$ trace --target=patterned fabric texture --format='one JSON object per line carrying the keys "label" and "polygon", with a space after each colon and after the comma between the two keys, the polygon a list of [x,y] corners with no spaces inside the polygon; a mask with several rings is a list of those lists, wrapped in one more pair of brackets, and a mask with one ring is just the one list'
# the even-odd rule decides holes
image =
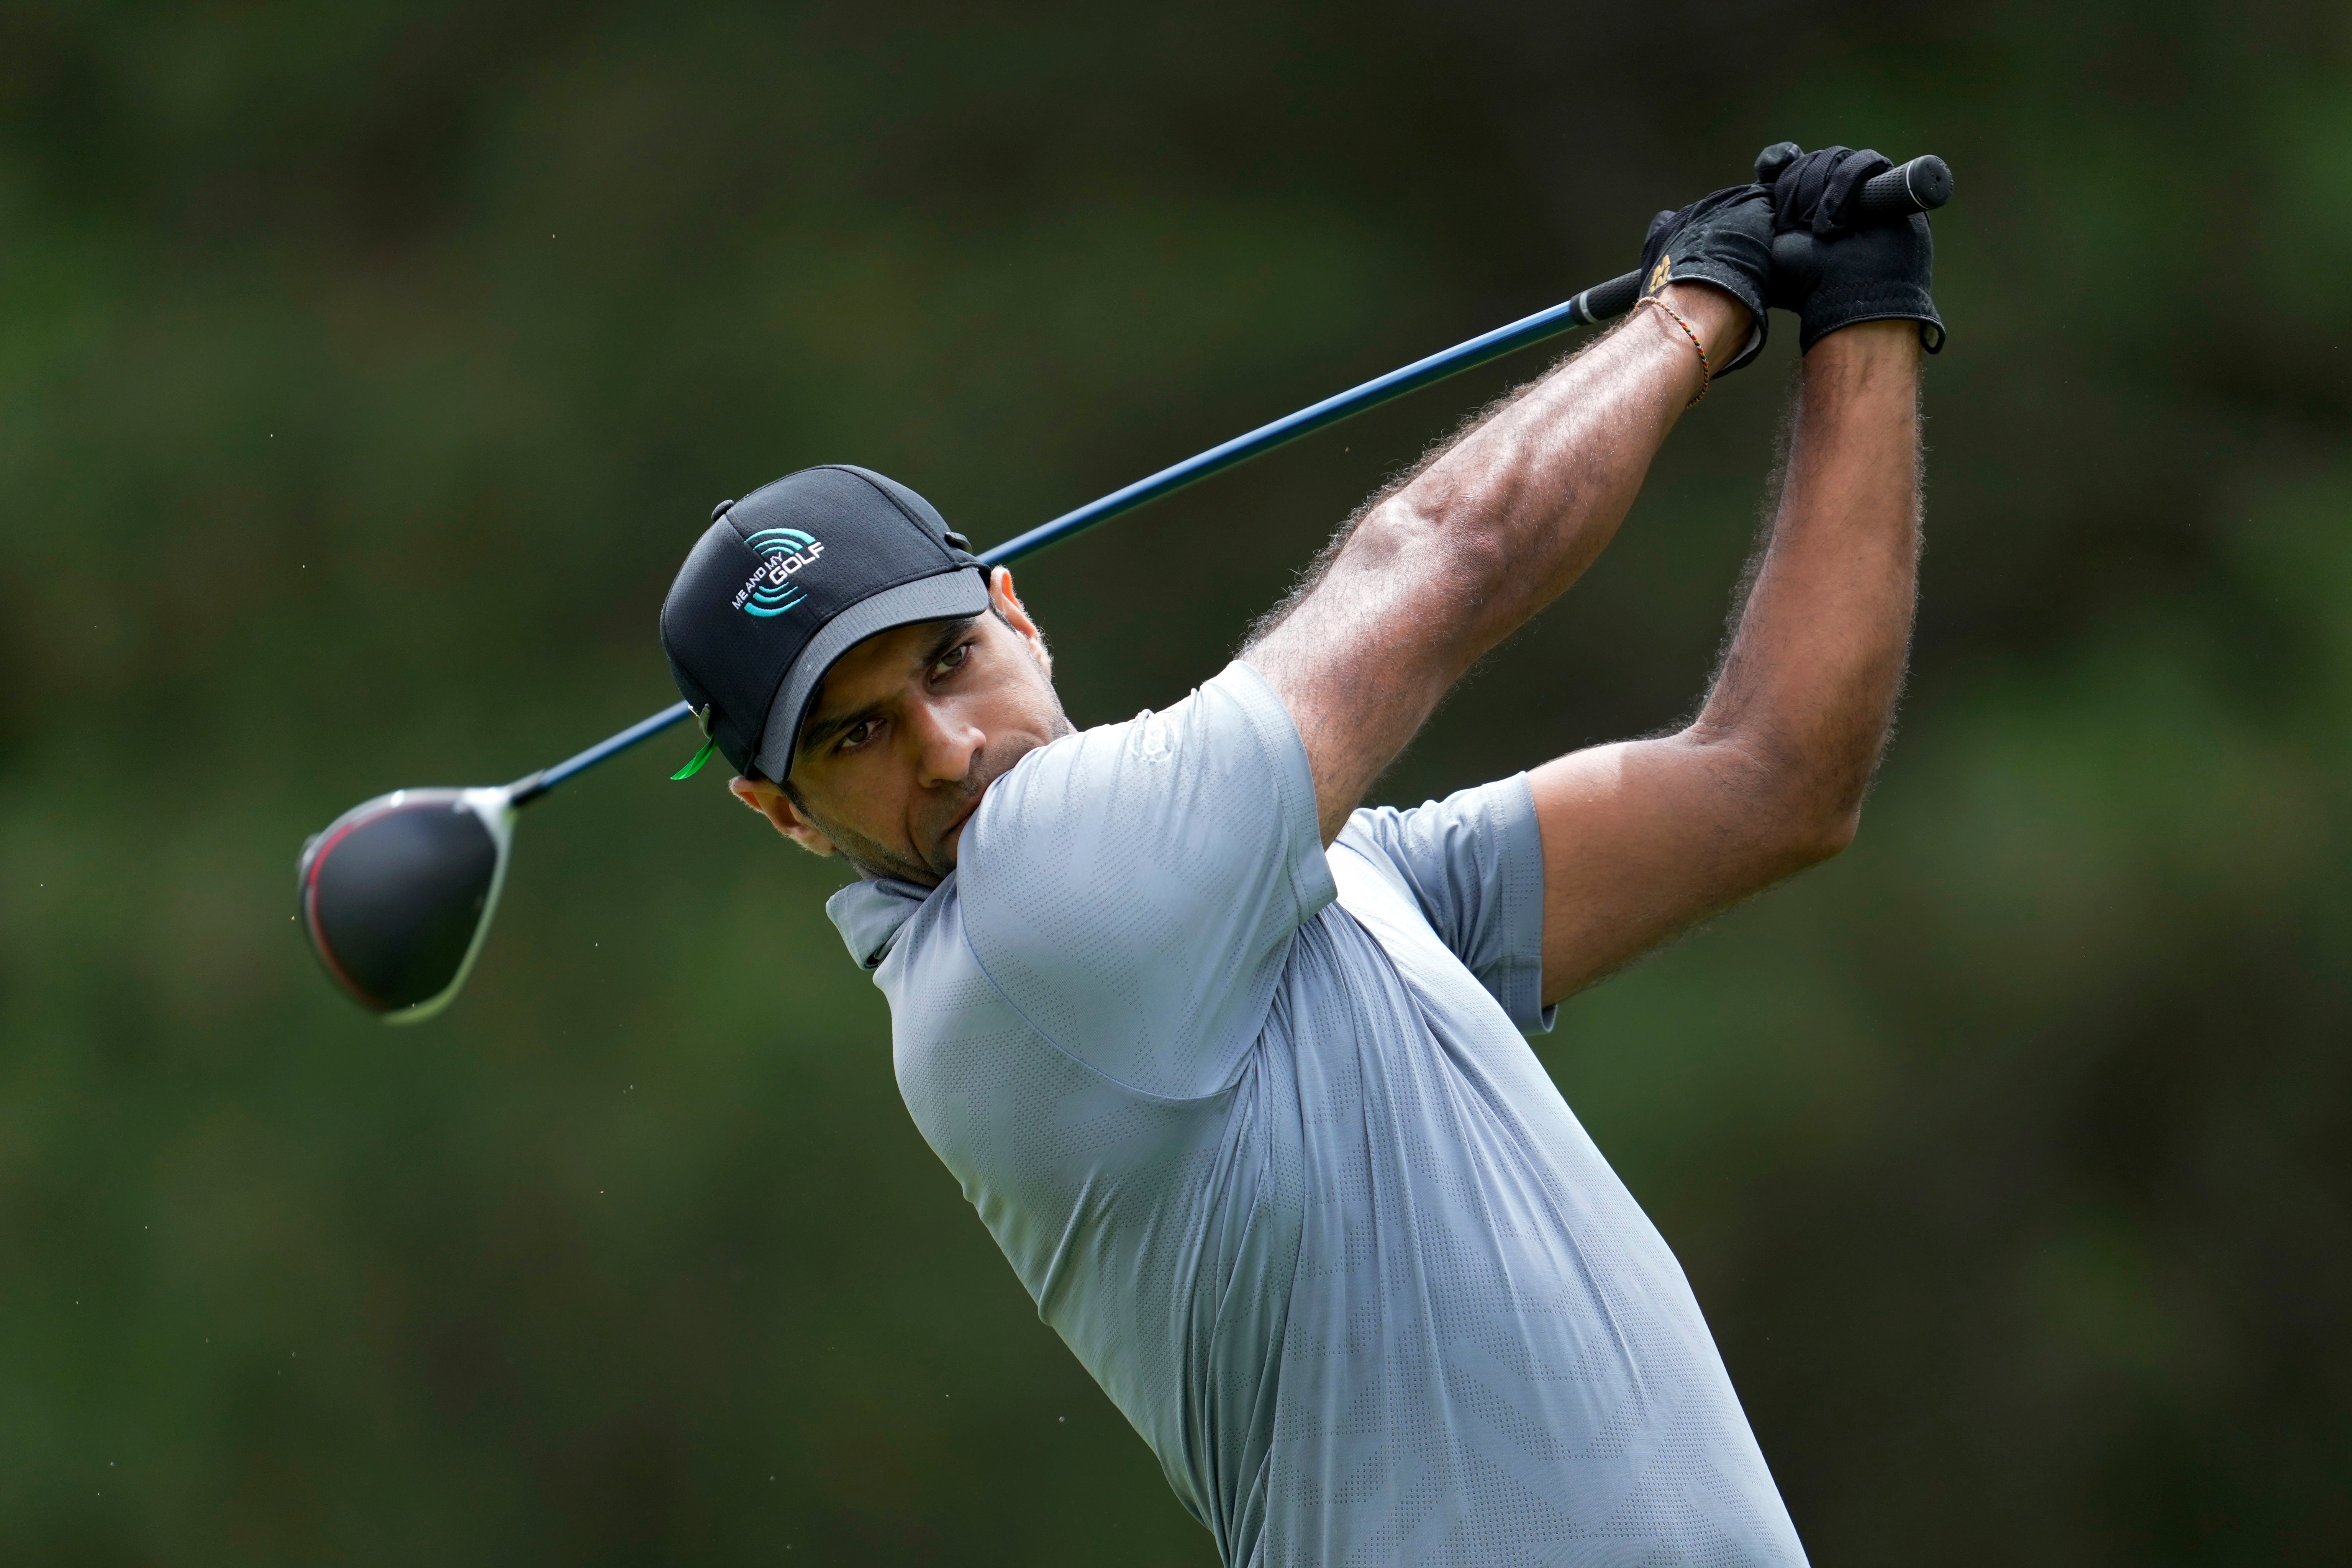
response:
{"label": "patterned fabric texture", "polygon": [[1521,1030],[1550,1026],[1539,1002],[1542,850],[1524,774],[1406,811],[1360,810],[1327,851],[1303,746],[1278,697],[1238,662],[1173,709],[1073,736],[1034,752],[992,787],[964,836],[959,870],[936,890],[877,881],[844,889],[828,908],[892,1005],[897,1076],[909,1110],[1051,1324],[1137,1427],[1231,1568],[1500,1568],[1518,1564],[1801,1564],[1803,1553],[1680,1266],[1541,1069]]}

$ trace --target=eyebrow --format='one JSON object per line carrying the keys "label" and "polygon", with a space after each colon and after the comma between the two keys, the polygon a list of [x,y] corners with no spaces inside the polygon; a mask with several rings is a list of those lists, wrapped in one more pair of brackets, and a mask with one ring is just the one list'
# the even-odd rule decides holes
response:
{"label": "eyebrow", "polygon": [[[879,704],[871,704],[865,708],[833,717],[813,720],[804,727],[798,750],[802,753],[813,752],[835,737],[869,718]],[[928,646],[919,662],[926,667],[940,658],[977,624],[981,616],[976,615],[941,623],[938,634]]]}

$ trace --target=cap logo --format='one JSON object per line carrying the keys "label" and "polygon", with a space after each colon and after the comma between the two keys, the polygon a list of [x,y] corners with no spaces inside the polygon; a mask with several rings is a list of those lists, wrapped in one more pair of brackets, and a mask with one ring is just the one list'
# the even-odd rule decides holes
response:
{"label": "cap logo", "polygon": [[809,533],[788,528],[771,528],[749,535],[743,542],[762,557],[760,564],[733,599],[732,605],[753,616],[764,618],[783,615],[806,596],[803,589],[789,581],[795,574],[814,563],[824,552],[824,545]]}

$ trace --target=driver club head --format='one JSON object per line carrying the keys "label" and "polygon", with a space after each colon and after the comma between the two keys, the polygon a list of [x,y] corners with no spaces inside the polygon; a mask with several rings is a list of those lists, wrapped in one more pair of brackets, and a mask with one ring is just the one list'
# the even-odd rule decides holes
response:
{"label": "driver club head", "polygon": [[310,942],[330,976],[361,1005],[395,1025],[423,1021],[444,1010],[460,990],[482,947],[506,874],[516,808],[509,787],[406,789],[373,799],[345,813],[305,844],[298,866],[299,913]]}

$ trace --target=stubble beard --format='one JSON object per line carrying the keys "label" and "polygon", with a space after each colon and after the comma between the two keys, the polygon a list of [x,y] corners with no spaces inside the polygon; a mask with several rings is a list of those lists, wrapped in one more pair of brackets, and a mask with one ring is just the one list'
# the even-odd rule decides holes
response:
{"label": "stubble beard", "polygon": [[[887,846],[796,801],[797,809],[825,835],[844,858],[866,880],[891,879],[935,888],[955,870],[962,836],[959,831],[951,843],[943,833],[933,835],[927,858],[910,858],[907,850]],[[992,784],[1032,751],[1074,732],[1076,728],[1056,708],[1045,742],[1020,736],[991,745],[976,756],[969,773],[950,789],[940,790],[934,820],[944,826],[966,813]]]}

